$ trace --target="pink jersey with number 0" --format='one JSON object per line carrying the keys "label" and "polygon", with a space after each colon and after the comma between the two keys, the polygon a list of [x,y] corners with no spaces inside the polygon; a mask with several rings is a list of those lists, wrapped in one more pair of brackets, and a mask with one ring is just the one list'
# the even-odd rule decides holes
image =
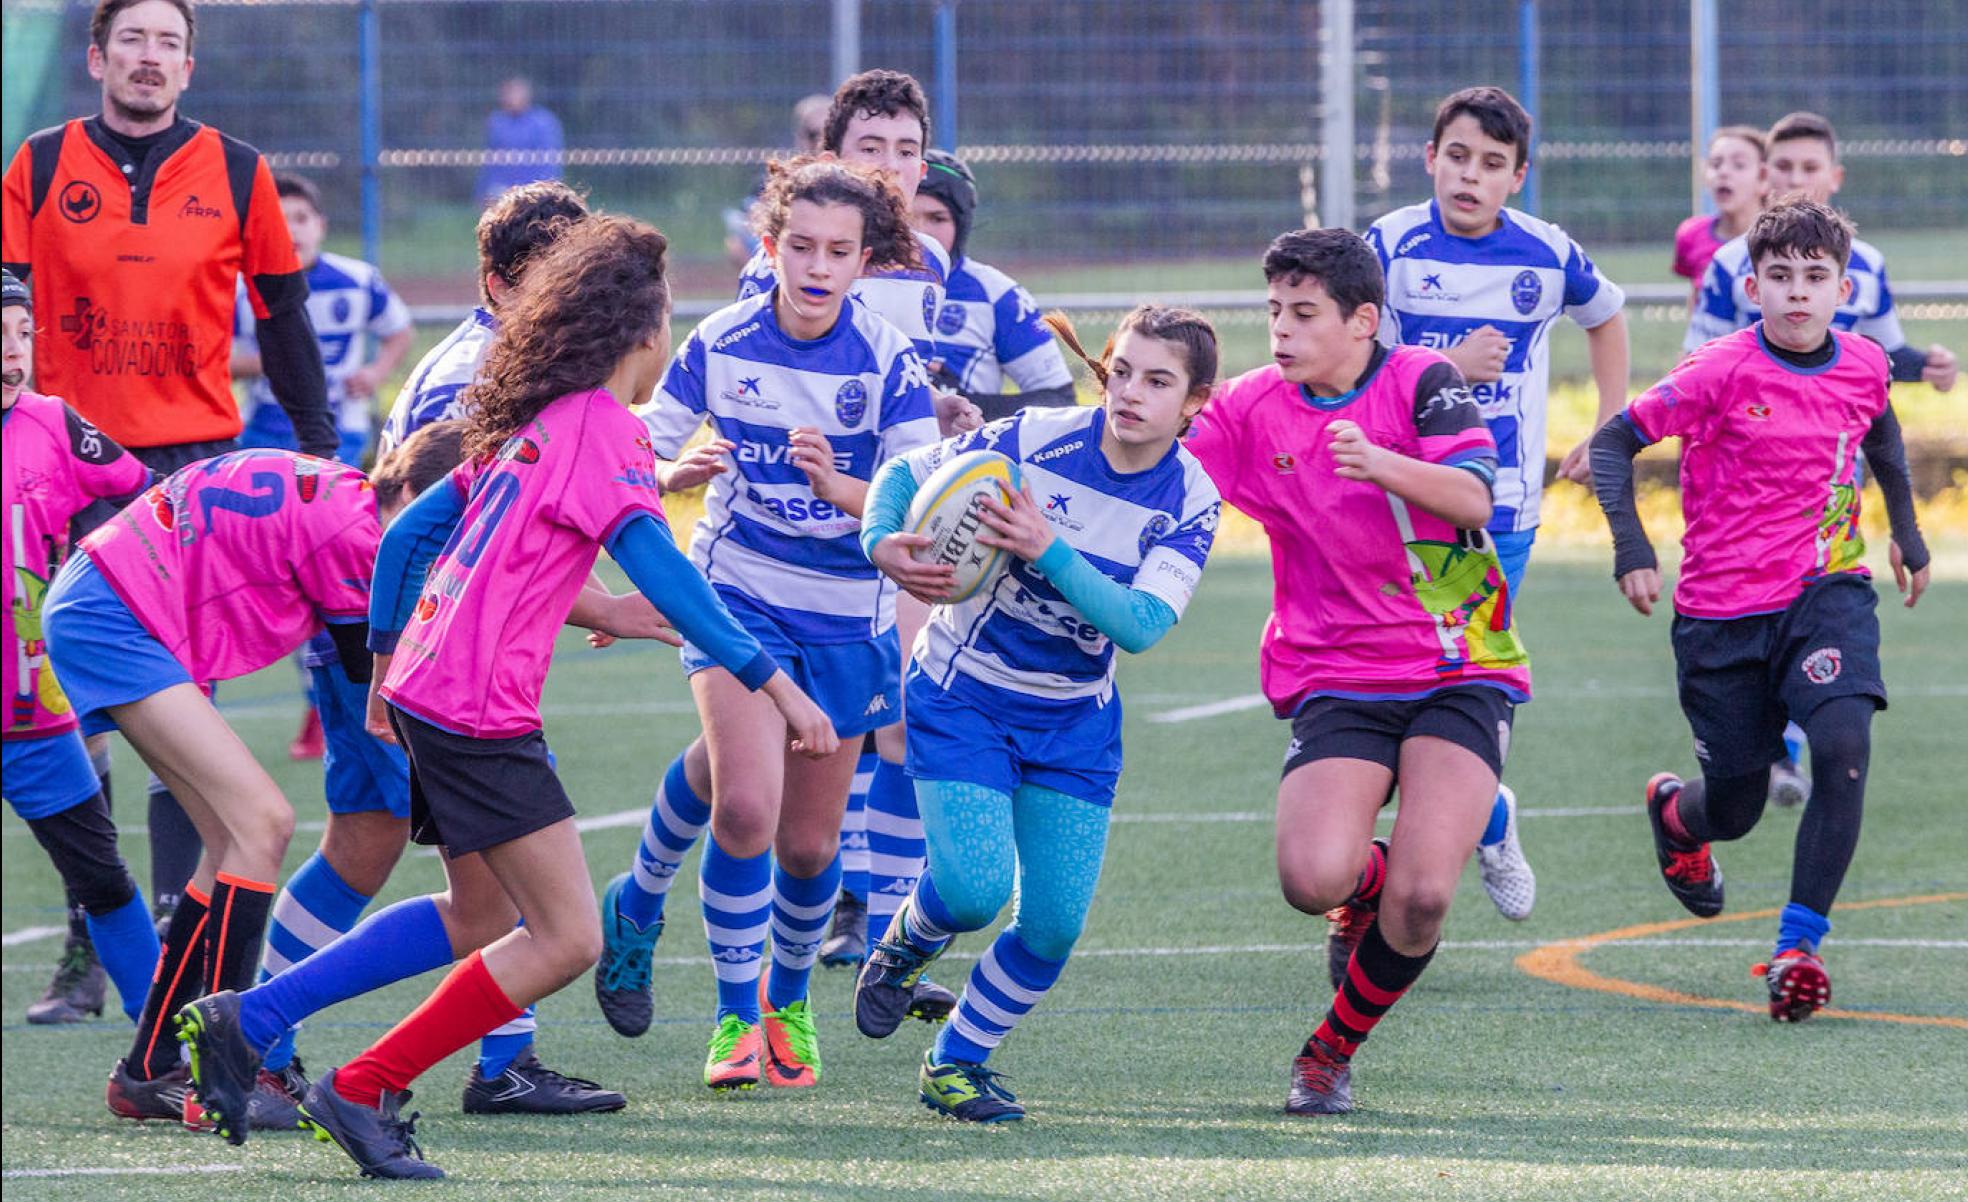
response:
{"label": "pink jersey with number 0", "polygon": [[5,536],[4,541],[4,672],[8,711],[4,738],[38,738],[72,729],[77,721],[48,664],[41,624],[43,599],[56,569],[67,555],[69,520],[96,499],[134,494],[150,479],[146,466],[56,398],[23,391],[4,419],[4,455],[0,455],[0,476],[4,481]]}
{"label": "pink jersey with number 0", "polygon": [[595,563],[599,548],[626,522],[645,513],[662,522],[652,445],[643,424],[604,388],[564,395],[547,406],[522,432],[508,440],[493,461],[463,464],[449,483],[468,499],[461,521],[433,566],[396,649],[383,692],[394,704],[444,729],[481,738],[509,737],[540,729],[539,702],[557,634]]}
{"label": "pink jersey with number 0", "polygon": [[1704,344],[1625,409],[1627,419],[1648,442],[1676,436],[1684,441],[1681,468],[1684,560],[1674,594],[1675,610],[1689,617],[1723,619],[1783,610],[1811,580],[1832,572],[1869,573],[1861,561],[1865,545],[1859,528],[1860,490],[1856,466],[1862,439],[1889,402],[1889,363],[1879,345],[1862,336],[1834,331],[1835,353],[1823,367],[1807,369],[1784,362],[1767,348],[1760,323]]}
{"label": "pink jersey with number 0", "polygon": [[181,662],[195,682],[244,676],[277,661],[322,629],[324,619],[366,619],[369,590],[380,535],[374,491],[360,470],[329,460],[277,450],[241,450],[187,465],[147,491],[79,544],[134,615]]}
{"label": "pink jersey with number 0", "polygon": [[1354,421],[1375,445],[1435,464],[1468,464],[1487,479],[1494,476],[1496,445],[1459,373],[1434,350],[1394,346],[1366,381],[1342,397],[1320,398],[1285,380],[1272,364],[1225,383],[1197,420],[1186,445],[1202,462],[1225,500],[1260,523],[1271,540],[1275,609],[1262,637],[1261,688],[1280,716],[1291,714],[1310,696],[1416,697],[1456,684],[1487,683],[1522,701],[1530,692],[1529,662],[1516,636],[1507,586],[1486,533],[1460,530],[1370,483],[1338,477],[1331,449],[1333,421]]}

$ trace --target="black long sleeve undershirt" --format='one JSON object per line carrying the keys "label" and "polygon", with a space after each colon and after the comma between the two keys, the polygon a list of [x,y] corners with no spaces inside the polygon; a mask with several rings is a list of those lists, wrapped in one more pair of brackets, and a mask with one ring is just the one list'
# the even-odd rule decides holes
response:
{"label": "black long sleeve undershirt", "polygon": [[1633,459],[1648,445],[1622,412],[1609,419],[1593,437],[1590,446],[1590,461],[1595,494],[1612,532],[1614,543],[1614,576],[1617,580],[1632,571],[1658,567],[1658,560],[1637,511]]}
{"label": "black long sleeve undershirt", "polygon": [[331,459],[339,448],[339,439],[328,405],[324,366],[319,344],[304,304],[294,304],[257,323],[257,336],[262,362],[262,369],[275,398],[292,422],[298,445],[303,452]]}
{"label": "black long sleeve undershirt", "polygon": [[1904,565],[1909,572],[1916,572],[1928,565],[1931,557],[1918,526],[1909,470],[1901,431],[1895,412],[1890,405],[1873,422],[1860,445],[1867,465],[1879,487],[1886,510],[1892,538],[1899,545]]}

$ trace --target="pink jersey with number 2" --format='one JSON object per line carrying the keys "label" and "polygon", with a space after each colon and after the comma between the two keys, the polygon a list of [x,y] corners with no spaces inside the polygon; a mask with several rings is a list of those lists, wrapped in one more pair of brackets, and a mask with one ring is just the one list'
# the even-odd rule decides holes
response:
{"label": "pink jersey with number 2", "polygon": [[1760,323],[1704,344],[1625,409],[1626,420],[1649,442],[1677,436],[1684,442],[1681,469],[1684,559],[1674,593],[1675,611],[1694,618],[1724,619],[1783,610],[1811,580],[1835,571],[1864,574],[1857,464],[1861,442],[1889,401],[1889,365],[1884,351],[1864,336],[1834,331],[1834,357],[1820,368],[1802,368],[1782,361],[1766,347]]}
{"label": "pink jersey with number 2", "polygon": [[1275,608],[1262,637],[1261,688],[1280,717],[1291,714],[1310,696],[1415,697],[1457,684],[1489,684],[1522,701],[1531,693],[1528,659],[1516,636],[1508,589],[1486,533],[1460,530],[1370,483],[1336,475],[1330,425],[1341,420],[1355,422],[1375,445],[1435,464],[1465,464],[1494,476],[1496,445],[1458,372],[1434,350],[1395,346],[1366,381],[1344,396],[1322,399],[1285,380],[1272,364],[1225,383],[1200,416],[1185,445],[1200,459],[1226,501],[1262,524],[1271,541]]}
{"label": "pink jersey with number 2", "polygon": [[557,637],[603,546],[624,523],[643,513],[663,522],[652,445],[643,424],[604,388],[562,395],[502,447],[494,461],[466,463],[454,472],[449,484],[468,499],[459,525],[436,560],[396,648],[383,692],[396,706],[447,730],[481,738],[511,737],[540,729],[539,701]]}
{"label": "pink jersey with number 2", "polygon": [[324,619],[364,619],[380,533],[374,491],[360,470],[329,460],[277,450],[244,450],[193,463],[154,486],[79,544],[114,590],[150,633],[180,661],[194,681],[221,680],[248,674],[277,661],[322,629]]}

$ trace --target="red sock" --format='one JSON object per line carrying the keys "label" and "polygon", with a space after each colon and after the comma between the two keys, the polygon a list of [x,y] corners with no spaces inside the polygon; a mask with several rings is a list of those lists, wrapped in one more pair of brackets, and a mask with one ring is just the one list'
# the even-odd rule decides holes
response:
{"label": "red sock", "polygon": [[1386,849],[1380,842],[1372,842],[1370,846],[1369,860],[1360,875],[1351,901],[1360,904],[1371,904],[1376,901],[1384,885],[1387,871],[1387,858]]}
{"label": "red sock", "polygon": [[1685,794],[1685,786],[1663,804],[1661,808],[1662,826],[1670,838],[1689,847],[1696,846],[1701,842],[1691,836],[1679,812],[1679,803]]}
{"label": "red sock", "polygon": [[1365,934],[1348,965],[1347,978],[1333,1000],[1330,1010],[1314,1036],[1342,1055],[1350,1057],[1378,1023],[1421,974],[1432,957],[1433,949],[1419,956],[1404,956],[1386,943],[1377,922]]}
{"label": "red sock", "polygon": [[476,951],[456,965],[425,1002],[362,1054],[335,1072],[333,1086],[338,1096],[361,1105],[377,1108],[382,1091],[400,1091],[435,1064],[524,1012],[506,995],[483,964],[482,953]]}

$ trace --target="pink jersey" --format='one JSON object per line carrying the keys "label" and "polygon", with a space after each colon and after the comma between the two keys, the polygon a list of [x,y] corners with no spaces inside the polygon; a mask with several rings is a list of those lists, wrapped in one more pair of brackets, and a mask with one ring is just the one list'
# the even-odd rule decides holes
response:
{"label": "pink jersey", "polygon": [[95,499],[133,494],[149,482],[148,468],[58,399],[23,391],[4,420],[4,454],[0,459],[7,527],[4,550],[5,689],[9,702],[5,739],[46,737],[75,727],[77,721],[47,662],[41,623],[43,598],[56,570],[67,554],[70,519]]}
{"label": "pink jersey", "polygon": [[1707,214],[1697,214],[1686,219],[1677,227],[1674,238],[1673,272],[1697,284],[1703,279],[1710,261],[1726,240],[1717,236],[1715,229],[1717,218]]}
{"label": "pink jersey", "polygon": [[1287,716],[1314,695],[1384,698],[1420,696],[1456,684],[1489,683],[1520,701],[1530,696],[1528,659],[1516,636],[1507,586],[1486,532],[1458,530],[1370,483],[1338,477],[1327,428],[1336,420],[1353,421],[1378,446],[1433,463],[1467,466],[1488,481],[1494,477],[1496,445],[1459,373],[1438,352],[1398,345],[1348,395],[1322,399],[1283,379],[1276,365],[1256,369],[1223,385],[1198,419],[1186,444],[1206,468],[1225,500],[1262,524],[1271,540],[1275,607],[1262,638],[1261,686],[1279,716]]}
{"label": "pink jersey", "polygon": [[1885,352],[1866,337],[1836,331],[1834,357],[1822,367],[1807,369],[1783,362],[1764,345],[1761,323],[1706,343],[1625,409],[1626,418],[1643,439],[1682,438],[1682,503],[1687,525],[1683,539],[1684,557],[1673,600],[1678,614],[1719,620],[1785,609],[1816,577],[1835,572],[1866,574],[1859,523],[1860,493],[1857,464],[1861,441],[1888,403],[1889,367]]}
{"label": "pink jersey", "polygon": [[464,464],[450,481],[468,501],[456,531],[435,562],[397,646],[383,692],[395,705],[447,730],[482,738],[510,737],[540,729],[539,700],[558,633],[595,563],[599,549],[625,522],[644,513],[662,522],[652,445],[643,424],[604,388],[565,395],[545,407],[523,433],[508,440],[494,461]]}
{"label": "pink jersey", "polygon": [[243,450],[192,463],[156,485],[80,543],[119,597],[197,682],[243,676],[277,661],[323,628],[324,619],[364,620],[380,532],[374,493],[362,472],[338,462],[277,450]]}

